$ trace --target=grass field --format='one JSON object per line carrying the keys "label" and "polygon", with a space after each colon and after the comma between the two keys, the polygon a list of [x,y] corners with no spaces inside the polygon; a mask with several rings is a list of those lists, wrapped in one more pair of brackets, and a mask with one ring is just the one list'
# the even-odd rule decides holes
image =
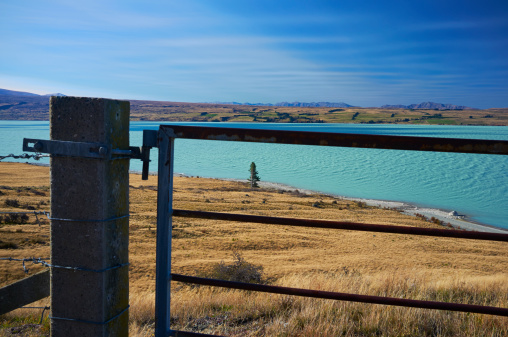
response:
{"label": "grass field", "polygon": [[[382,108],[366,108],[356,107],[342,108],[320,107],[289,107],[196,103],[131,100],[131,121],[159,121],[176,122],[180,121],[193,122],[253,122],[292,123],[380,123],[413,124],[474,125],[508,125],[508,108],[478,110],[480,109],[459,110],[390,109]],[[49,98],[41,97],[20,100],[19,97],[4,98],[0,102],[0,120],[49,120]]]}
{"label": "grass field", "polygon": [[274,107],[230,105],[195,103],[156,102],[150,101],[131,101],[131,120],[176,121],[216,122],[267,122],[298,123],[372,123],[421,124],[466,125],[508,125],[508,109],[468,110],[445,110],[441,111],[431,110],[366,108],[353,107],[349,108],[301,107]]}
{"label": "grass field", "polygon": [[[264,280],[275,285],[361,294],[508,307],[508,250],[505,243],[374,233],[303,228],[179,218],[175,218],[173,232],[173,272],[192,275],[211,275],[220,263],[227,266],[235,263],[234,254],[239,254],[246,266],[258,266]],[[172,328],[232,336],[508,336],[508,318],[494,316],[322,300],[190,286],[172,282]],[[367,207],[363,204],[323,195],[249,188],[246,183],[197,178],[177,177],[175,181],[175,208],[290,217],[337,220],[435,228],[436,224],[402,214],[396,210]],[[154,316],[156,214],[156,176],[142,182],[140,175],[130,175],[130,332],[132,336],[153,336]],[[33,208],[40,210],[49,210],[49,168],[0,162],[0,211],[15,211]],[[49,230],[47,224],[38,225],[32,215],[27,224],[0,224],[1,257],[46,257],[49,253]],[[38,326],[41,310],[20,309],[0,317],[0,336],[8,336],[17,331],[29,336],[47,335],[49,330],[48,318]],[[0,261],[0,285],[6,285],[25,276],[20,263]],[[30,266],[30,274],[41,270],[41,266]],[[33,305],[48,305],[50,300],[46,299]]]}

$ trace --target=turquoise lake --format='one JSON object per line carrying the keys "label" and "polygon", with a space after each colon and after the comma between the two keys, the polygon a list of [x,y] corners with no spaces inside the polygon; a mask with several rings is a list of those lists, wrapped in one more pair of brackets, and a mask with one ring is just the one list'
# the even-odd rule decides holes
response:
{"label": "turquoise lake", "polygon": [[[197,140],[176,140],[175,142],[175,172],[189,175],[205,177],[247,179],[250,163],[255,161],[261,180],[291,185],[296,188],[307,189],[344,196],[407,202],[420,206],[456,211],[467,216],[473,221],[508,229],[508,156],[441,153],[388,150],[250,143]],[[508,127],[460,126],[368,125],[348,124],[291,124],[217,123],[163,123],[220,127],[233,127],[330,132],[437,137],[508,140]],[[0,155],[22,153],[22,138],[49,139],[49,122],[0,121]],[[131,122],[131,146],[141,146],[143,129],[157,130],[160,122]],[[152,148],[150,170],[157,171],[157,150]],[[141,162],[133,159],[130,170],[141,171]]]}

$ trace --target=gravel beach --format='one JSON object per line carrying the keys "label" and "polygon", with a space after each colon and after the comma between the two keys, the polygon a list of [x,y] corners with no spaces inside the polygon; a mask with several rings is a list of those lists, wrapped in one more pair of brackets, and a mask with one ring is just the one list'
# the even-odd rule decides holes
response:
{"label": "gravel beach", "polygon": [[[466,216],[458,214],[450,214],[454,211],[447,211],[438,209],[418,207],[409,203],[370,199],[345,197],[338,195],[332,195],[332,196],[342,198],[346,200],[359,201],[364,202],[368,205],[383,208],[392,208],[401,210],[406,214],[414,216],[417,214],[421,214],[428,218],[436,218],[442,221],[446,224],[450,223],[455,228],[481,232],[487,232],[507,234],[508,230],[478,223],[468,220]],[[265,188],[271,188],[288,191],[293,191],[297,190],[301,193],[311,194],[320,193],[315,191],[299,189],[283,184],[267,182],[258,182],[259,186]],[[229,180],[234,180],[236,179],[226,179]]]}
{"label": "gravel beach", "polygon": [[[262,181],[258,181],[258,185],[262,188],[267,188],[288,191],[298,191],[305,194],[323,194],[341,198],[347,200],[364,202],[368,205],[383,208],[390,208],[402,210],[404,214],[415,216],[419,214],[423,215],[429,219],[433,217],[442,221],[447,225],[449,222],[454,228],[474,231],[508,234],[508,230],[474,222],[470,220],[469,221],[465,215],[452,215],[452,210],[449,211],[431,208],[418,207],[412,204],[401,202],[381,200],[360,198],[345,197],[340,195],[328,194],[310,190],[296,188],[285,184]],[[248,180],[223,178],[219,180],[246,182]],[[187,176],[183,174],[176,173],[175,175],[182,176]],[[130,172],[133,173],[141,173],[139,172]]]}

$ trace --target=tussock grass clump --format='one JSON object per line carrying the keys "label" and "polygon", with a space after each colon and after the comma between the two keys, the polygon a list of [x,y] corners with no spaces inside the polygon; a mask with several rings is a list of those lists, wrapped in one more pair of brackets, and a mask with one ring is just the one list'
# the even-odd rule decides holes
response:
{"label": "tussock grass clump", "polygon": [[29,219],[28,215],[24,214],[8,214],[4,215],[0,215],[0,224],[22,224],[27,223]]}
{"label": "tussock grass clump", "polygon": [[228,265],[223,261],[222,261],[214,265],[208,277],[222,280],[251,283],[267,283],[268,280],[263,278],[263,266],[259,265],[256,265],[246,261],[239,252],[233,252],[233,257],[234,261]]}
{"label": "tussock grass clump", "polygon": [[18,200],[16,199],[6,199],[5,202],[4,202],[6,206],[11,207],[19,207],[20,205]]}
{"label": "tussock grass clump", "polygon": [[17,249],[18,247],[15,243],[9,242],[5,242],[1,240],[0,241],[0,249]]}

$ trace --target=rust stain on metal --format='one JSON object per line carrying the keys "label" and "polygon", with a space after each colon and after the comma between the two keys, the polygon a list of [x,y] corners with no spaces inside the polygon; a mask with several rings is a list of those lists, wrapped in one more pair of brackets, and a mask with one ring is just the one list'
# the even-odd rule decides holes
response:
{"label": "rust stain on metal", "polygon": [[233,141],[240,141],[243,139],[238,135],[228,135],[224,133],[221,134],[207,135],[203,138],[205,139],[212,140]]}
{"label": "rust stain on metal", "polygon": [[161,129],[166,130],[170,129],[176,138],[217,140],[289,144],[368,148],[402,150],[448,152],[508,155],[508,141],[496,140],[464,139],[424,137],[393,136],[385,135],[351,134],[318,132],[311,132],[276,130],[204,127],[172,125],[162,125]]}
{"label": "rust stain on metal", "polygon": [[277,139],[275,136],[269,137],[255,137],[251,135],[247,134],[246,133],[244,140],[250,142],[254,142],[273,143],[277,143]]}
{"label": "rust stain on metal", "polygon": [[467,239],[497,241],[508,242],[508,234],[454,230],[412,227],[387,225],[371,224],[322,220],[291,218],[261,216],[241,214],[184,210],[174,209],[173,216],[210,219],[229,221],[259,223],[277,225],[281,225],[318,228],[337,229],[388,233],[417,235],[441,237],[449,237]]}
{"label": "rust stain on metal", "polygon": [[387,297],[362,295],[315,290],[264,285],[211,279],[175,274],[171,274],[173,281],[227,288],[289,295],[316,298],[356,302],[397,306],[408,307],[466,312],[504,316],[508,316],[508,309],[504,308],[455,303],[427,301],[406,299]]}

